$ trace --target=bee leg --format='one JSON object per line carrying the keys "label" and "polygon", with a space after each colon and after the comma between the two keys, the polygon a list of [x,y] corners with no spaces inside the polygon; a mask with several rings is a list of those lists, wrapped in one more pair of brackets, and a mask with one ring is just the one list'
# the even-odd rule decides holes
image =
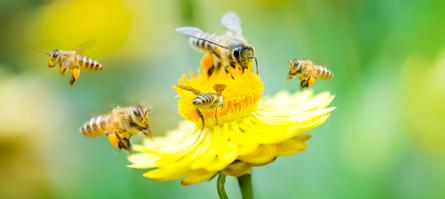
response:
{"label": "bee leg", "polygon": [[132,150],[131,149],[131,144],[129,138],[125,138],[120,136],[119,133],[115,132],[114,132],[116,136],[118,139],[118,148],[120,149],[124,149],[128,151]]}
{"label": "bee leg", "polygon": [[286,79],[286,83],[287,82],[293,78],[291,75],[288,75]]}
{"label": "bee leg", "polygon": [[226,67],[224,70],[225,70],[226,74],[230,74],[231,78],[234,79],[233,73],[231,72],[235,69]]}
{"label": "bee leg", "polygon": [[213,56],[215,56],[211,53],[207,53],[202,57],[201,61],[201,65],[205,72],[206,70],[208,77],[210,77],[214,71],[215,67]]}
{"label": "bee leg", "polygon": [[221,61],[217,61],[216,65],[215,63],[211,63],[213,64],[207,69],[207,74],[209,78],[215,71],[219,71],[221,68],[221,63],[222,65]]}
{"label": "bee leg", "polygon": [[132,147],[129,139],[127,138],[123,138],[119,140],[119,145],[118,145],[120,149],[124,149],[128,151],[131,151]]}
{"label": "bee leg", "polygon": [[60,63],[58,67],[59,73],[62,73],[60,74],[65,75],[68,69],[68,68],[65,67],[61,64]]}
{"label": "bee leg", "polygon": [[217,123],[218,125],[219,123],[217,115],[218,108],[218,106],[215,110],[215,112],[214,116]]}
{"label": "bee leg", "polygon": [[70,82],[70,86],[74,86],[73,85],[77,79],[78,79],[80,75],[80,71],[79,67],[76,66],[73,70],[72,68],[72,76]]}
{"label": "bee leg", "polygon": [[214,65],[213,65],[207,70],[207,74],[209,78],[213,73],[215,69]]}
{"label": "bee leg", "polygon": [[307,79],[308,85],[308,87],[312,86],[315,82],[315,78],[314,77],[310,77]]}
{"label": "bee leg", "polygon": [[72,76],[69,82],[71,88],[72,87],[73,87],[74,84],[76,80],[75,81],[74,76]]}
{"label": "bee leg", "polygon": [[258,75],[259,74],[259,70],[257,58],[255,56],[254,58],[256,69],[256,74]]}
{"label": "bee leg", "polygon": [[303,89],[308,87],[309,85],[308,80],[306,79],[302,79],[300,82],[300,88]]}
{"label": "bee leg", "polygon": [[307,88],[311,86],[315,83],[315,78],[310,76],[309,77],[303,80],[303,78],[300,83],[300,86],[303,90],[303,88]]}
{"label": "bee leg", "polygon": [[205,125],[205,121],[204,116],[200,110],[198,109],[196,109],[196,110],[198,114],[201,119],[202,125],[201,131],[204,129]]}
{"label": "bee leg", "polygon": [[152,137],[151,130],[149,126],[147,126],[147,129],[141,132],[145,135],[143,136],[145,136],[151,139]]}

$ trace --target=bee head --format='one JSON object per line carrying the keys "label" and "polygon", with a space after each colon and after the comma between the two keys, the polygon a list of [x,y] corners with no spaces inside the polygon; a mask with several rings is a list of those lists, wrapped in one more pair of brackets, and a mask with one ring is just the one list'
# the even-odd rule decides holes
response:
{"label": "bee head", "polygon": [[132,120],[136,127],[145,133],[144,131],[148,131],[149,130],[148,121],[148,115],[150,112],[151,111],[147,108],[141,105],[138,105],[132,109],[131,116]]}
{"label": "bee head", "polygon": [[302,69],[302,68],[304,64],[301,60],[290,60],[288,65],[289,69],[289,73],[301,73]]}
{"label": "bee head", "polygon": [[288,63],[288,75],[287,79],[289,80],[293,78],[302,72],[302,64],[300,60],[290,60]]}
{"label": "bee head", "polygon": [[249,46],[239,46],[241,47],[234,48],[232,52],[233,56],[238,61],[240,65],[245,67],[250,63],[251,63],[254,58],[254,51],[253,47]]}
{"label": "bee head", "polygon": [[61,51],[57,49],[53,49],[55,50],[51,50],[50,52],[46,52],[45,54],[48,54],[49,57],[48,62],[48,66],[51,67],[55,66],[55,65],[61,61]]}

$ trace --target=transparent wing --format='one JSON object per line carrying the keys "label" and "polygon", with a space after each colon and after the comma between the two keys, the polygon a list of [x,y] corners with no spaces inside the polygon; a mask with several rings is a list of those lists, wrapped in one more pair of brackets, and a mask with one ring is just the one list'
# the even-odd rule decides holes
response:
{"label": "transparent wing", "polygon": [[198,90],[186,85],[178,85],[180,84],[176,85],[176,87],[181,88],[181,89],[189,91],[197,95],[201,94],[202,93]]}
{"label": "transparent wing", "polygon": [[89,48],[95,44],[95,40],[94,39],[90,39],[80,44],[76,47],[73,49],[78,53],[82,53],[84,52]]}
{"label": "transparent wing", "polygon": [[237,35],[242,35],[241,21],[239,16],[236,13],[232,12],[228,12],[224,14],[224,15],[221,19],[221,23],[225,28],[231,32],[232,32]]}
{"label": "transparent wing", "polygon": [[179,34],[180,33],[186,35],[190,37],[197,38],[201,37],[204,33],[201,29],[194,27],[180,27],[176,28],[176,30]]}
{"label": "transparent wing", "polygon": [[176,32],[183,34],[190,37],[202,40],[204,40],[208,42],[223,48],[227,48],[227,47],[219,43],[215,39],[207,38],[208,37],[204,37],[210,33],[207,33],[198,28],[194,27],[178,27],[177,29],[176,27]]}

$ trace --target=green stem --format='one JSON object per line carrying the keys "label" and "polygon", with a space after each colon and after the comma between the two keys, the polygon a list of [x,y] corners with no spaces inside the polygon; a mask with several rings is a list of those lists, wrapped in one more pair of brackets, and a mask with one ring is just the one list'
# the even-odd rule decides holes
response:
{"label": "green stem", "polygon": [[220,199],[228,199],[228,195],[226,194],[224,186],[225,184],[225,180],[226,176],[224,174],[220,173],[217,180],[217,191]]}
{"label": "green stem", "polygon": [[243,199],[254,199],[254,197],[252,185],[252,178],[251,174],[246,174],[242,176],[237,178],[240,188],[242,196]]}

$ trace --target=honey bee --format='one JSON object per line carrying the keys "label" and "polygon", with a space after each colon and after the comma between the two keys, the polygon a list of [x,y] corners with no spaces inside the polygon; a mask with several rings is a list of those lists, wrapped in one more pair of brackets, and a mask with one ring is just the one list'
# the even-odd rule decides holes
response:
{"label": "honey bee", "polygon": [[79,54],[79,50],[62,50],[54,49],[43,53],[48,55],[48,67],[50,68],[58,66],[58,71],[63,75],[67,74],[65,73],[71,70],[72,76],[69,82],[70,86],[73,86],[76,80],[79,78],[81,70],[88,71],[101,71],[103,68],[102,64],[93,59],[85,57]]}
{"label": "honey bee", "polygon": [[205,126],[205,120],[204,116],[201,111],[204,110],[210,110],[214,109],[215,111],[214,116],[216,121],[218,122],[217,115],[217,111],[219,107],[220,109],[224,108],[224,99],[221,93],[225,90],[226,86],[227,85],[221,84],[214,84],[213,89],[217,92],[215,93],[209,92],[203,93],[189,86],[181,85],[177,85],[177,87],[191,92],[195,94],[196,94],[196,96],[192,101],[192,105],[195,107],[198,114],[201,119],[203,129]]}
{"label": "honey bee", "polygon": [[207,71],[208,76],[211,76],[214,71],[220,71],[224,69],[228,73],[227,67],[229,66],[236,69],[246,70],[255,59],[257,74],[258,72],[258,67],[257,60],[254,55],[255,53],[253,46],[249,44],[243,36],[242,37],[241,21],[238,15],[232,12],[227,12],[221,19],[221,23],[227,30],[225,34],[221,35],[205,32],[198,28],[194,27],[180,27],[176,29],[176,31],[190,37],[189,42],[191,46],[197,49],[211,54],[213,59],[213,65],[208,68]]}
{"label": "honey bee", "polygon": [[334,76],[332,72],[325,66],[319,65],[314,64],[311,60],[298,60],[294,59],[296,60],[290,60],[288,65],[289,69],[288,76],[288,80],[295,78],[299,78],[300,80],[300,87],[302,88],[306,88],[311,86],[315,83],[315,79],[329,80],[330,79]]}
{"label": "honey bee", "polygon": [[84,136],[89,137],[94,137],[102,135],[106,135],[111,145],[117,148],[121,149],[130,150],[131,148],[130,137],[137,132],[142,132],[146,137],[151,137],[151,131],[148,124],[148,115],[150,112],[150,110],[141,105],[136,106],[128,107],[116,107],[108,114],[98,116],[93,118],[88,122],[81,127],[80,131]]}

